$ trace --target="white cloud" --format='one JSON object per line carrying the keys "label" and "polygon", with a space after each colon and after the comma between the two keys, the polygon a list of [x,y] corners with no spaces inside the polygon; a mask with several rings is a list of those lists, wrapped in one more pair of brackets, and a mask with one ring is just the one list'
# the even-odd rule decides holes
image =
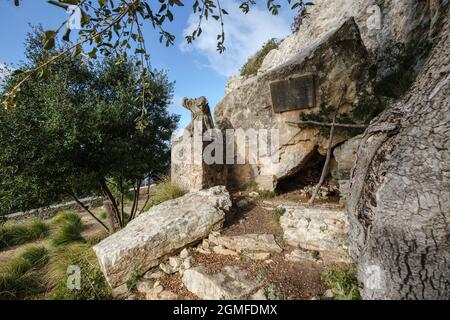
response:
{"label": "white cloud", "polygon": [[[252,7],[250,11],[246,16],[239,8],[239,1],[233,0],[228,0],[224,6],[230,15],[224,16],[226,42],[225,43],[226,50],[222,55],[216,50],[217,36],[220,32],[220,26],[218,22],[211,18],[202,25],[203,34],[191,44],[186,44],[185,40],[179,47],[184,52],[198,52],[207,58],[207,65],[220,74],[226,76],[230,76],[236,74],[249,57],[257,52],[265,42],[271,38],[283,38],[289,34],[293,13],[288,9],[281,12],[276,16],[271,15],[265,7],[260,8],[256,6]],[[184,36],[191,34],[198,24],[198,17],[191,13],[186,27],[183,32]]]}

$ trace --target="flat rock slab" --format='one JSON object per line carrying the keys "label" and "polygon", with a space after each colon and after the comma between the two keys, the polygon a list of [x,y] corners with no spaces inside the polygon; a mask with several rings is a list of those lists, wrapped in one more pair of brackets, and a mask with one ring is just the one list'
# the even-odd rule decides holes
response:
{"label": "flat rock slab", "polygon": [[229,194],[224,186],[219,186],[210,189],[188,194],[179,198],[165,202],[152,208],[132,221],[123,229],[110,236],[95,246],[93,248],[98,258],[102,270],[111,287],[117,287],[126,282],[134,272],[145,272],[158,265],[163,257],[170,255],[188,245],[207,237],[214,230],[222,225],[226,212],[231,208],[232,204]]}
{"label": "flat rock slab", "polygon": [[221,236],[217,237],[217,241],[218,245],[221,245],[226,248],[239,252],[243,251],[244,252],[271,252],[278,253],[282,252],[282,248],[278,245],[273,234],[247,234],[247,235],[237,236]]}
{"label": "flat rock slab", "polygon": [[285,255],[285,259],[288,261],[293,262],[302,262],[305,260],[315,262],[320,262],[320,258],[314,254],[310,251],[305,251],[300,249],[296,249],[292,251],[292,252]]}
{"label": "flat rock slab", "polygon": [[231,300],[242,299],[262,285],[260,283],[245,271],[235,266],[225,266],[220,273],[210,275],[204,266],[198,266],[184,272],[182,279],[184,286],[191,292],[204,300]]}
{"label": "flat rock slab", "polygon": [[347,246],[347,236],[349,228],[346,212],[341,211],[317,208],[306,208],[300,205],[284,205],[282,206],[286,211],[280,220],[280,224],[284,232],[284,238],[287,244],[297,248],[301,248],[306,250],[319,251],[322,257],[322,252],[334,252],[333,256],[337,258],[339,256],[348,257]]}

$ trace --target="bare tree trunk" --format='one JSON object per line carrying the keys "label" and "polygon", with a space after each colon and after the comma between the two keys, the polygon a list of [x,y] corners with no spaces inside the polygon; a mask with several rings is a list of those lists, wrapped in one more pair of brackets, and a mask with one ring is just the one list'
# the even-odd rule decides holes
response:
{"label": "bare tree trunk", "polygon": [[326,159],[321,175],[320,179],[318,183],[315,188],[311,198],[308,202],[308,206],[313,204],[318,194],[320,189],[325,181],[329,171],[329,166],[331,159],[335,126],[336,120],[344,97],[347,89],[347,85],[342,88],[342,94],[335,111],[333,115],[328,142]]}
{"label": "bare tree trunk", "polygon": [[103,204],[107,214],[107,216],[109,227],[110,232],[113,233],[120,229],[120,223],[117,219],[117,215],[115,214],[111,200],[105,200]]}
{"label": "bare tree trunk", "polygon": [[95,214],[90,211],[88,207],[83,204],[74,194],[70,193],[69,193],[72,198],[76,201],[79,206],[93,218],[109,233],[110,231],[108,227],[98,218],[95,215]]}
{"label": "bare tree trunk", "polygon": [[121,217],[117,203],[115,198],[109,189],[104,179],[102,179],[100,183],[102,192],[104,193],[105,197],[106,197],[110,200],[111,204],[112,212],[115,216],[116,221],[118,221],[119,225],[122,228],[124,226]]}
{"label": "bare tree trunk", "polygon": [[350,240],[350,253],[358,261],[358,277],[362,285],[361,293],[364,299],[450,299],[450,93],[450,29],[448,19],[450,6],[441,4],[438,13],[442,17],[433,19],[435,30],[439,30],[434,40],[434,46],[428,59],[411,90],[402,100],[386,111],[366,130],[358,151],[356,164],[352,172],[350,194],[348,204],[349,220],[351,225]]}
{"label": "bare tree trunk", "polygon": [[[320,179],[318,183],[315,188],[311,198],[308,202],[308,205],[312,205],[314,202],[329,172],[329,166],[331,158],[332,152],[333,141],[334,135],[335,127],[336,126],[332,125],[330,131],[330,133],[328,141],[328,147],[327,152],[326,159],[321,175]],[[333,119],[333,125],[334,123],[336,118],[336,114]]]}

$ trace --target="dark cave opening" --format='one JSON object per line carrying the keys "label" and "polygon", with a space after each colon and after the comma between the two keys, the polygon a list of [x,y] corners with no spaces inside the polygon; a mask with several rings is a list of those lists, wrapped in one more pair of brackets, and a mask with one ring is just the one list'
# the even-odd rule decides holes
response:
{"label": "dark cave opening", "polygon": [[[276,192],[279,194],[289,193],[294,191],[301,190],[306,187],[311,186],[315,186],[319,182],[325,161],[326,157],[320,154],[316,148],[307,158],[303,163],[299,165],[298,170],[293,174],[284,178],[280,179],[277,184]],[[326,180],[330,179],[331,175],[329,174]]]}

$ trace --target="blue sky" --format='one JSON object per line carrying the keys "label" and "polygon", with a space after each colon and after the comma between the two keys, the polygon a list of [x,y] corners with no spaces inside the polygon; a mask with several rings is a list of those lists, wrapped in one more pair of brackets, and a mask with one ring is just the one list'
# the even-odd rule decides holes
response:
{"label": "blue sky", "polygon": [[[168,28],[177,38],[174,46],[166,47],[158,42],[159,34],[149,25],[145,29],[144,34],[147,47],[150,52],[152,67],[166,70],[170,80],[176,82],[173,102],[170,111],[181,115],[180,127],[184,127],[190,122],[190,114],[179,105],[182,97],[191,97],[206,96],[212,109],[224,96],[224,87],[228,76],[238,73],[239,69],[249,56],[256,52],[264,42],[273,37],[281,38],[289,34],[289,28],[294,14],[286,6],[279,16],[272,16],[263,5],[254,7],[248,15],[241,14],[239,7],[238,0],[225,0],[221,5],[231,14],[225,17],[225,29],[227,41],[224,45],[228,48],[224,54],[219,54],[216,50],[216,37],[219,27],[215,21],[209,21],[203,26],[203,35],[192,44],[187,45],[184,39],[184,35],[194,28],[197,21],[193,15],[189,0],[185,0],[186,6],[175,10],[175,20]],[[24,40],[27,33],[30,29],[29,25],[42,24],[45,29],[52,29],[60,25],[67,17],[66,13],[60,8],[50,5],[44,0],[22,0],[20,7],[15,7],[12,0],[0,0],[0,63],[5,63],[13,66],[23,60]]]}

